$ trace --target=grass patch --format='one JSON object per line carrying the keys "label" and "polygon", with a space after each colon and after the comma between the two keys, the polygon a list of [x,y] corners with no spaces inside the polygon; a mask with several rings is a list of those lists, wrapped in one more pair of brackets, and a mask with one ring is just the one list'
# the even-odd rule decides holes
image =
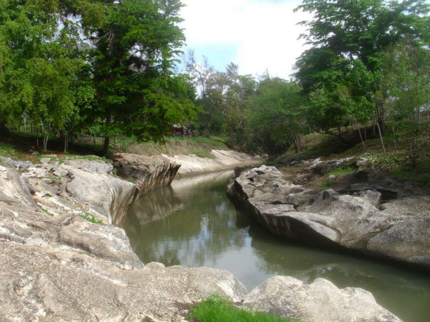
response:
{"label": "grass patch", "polygon": [[330,171],[328,175],[335,175],[337,177],[347,174],[353,173],[356,171],[350,167],[342,168],[340,167],[335,169],[331,171]]}
{"label": "grass patch", "polygon": [[328,181],[325,181],[317,188],[322,191],[324,190],[327,190],[332,188],[334,184],[334,181],[332,180],[326,180]]}
{"label": "grass patch", "polygon": [[420,160],[415,168],[407,165],[405,166],[398,166],[392,170],[393,177],[401,181],[417,182],[423,185],[426,190],[430,192],[430,161],[428,158]]}
{"label": "grass patch", "polygon": [[68,160],[72,160],[83,159],[91,161],[98,161],[106,163],[107,161],[106,157],[100,157],[93,155],[86,155],[88,156],[82,155],[77,155],[73,156],[66,156],[65,159]]}
{"label": "grass patch", "polygon": [[198,157],[205,158],[214,158],[214,156],[209,152],[211,151],[202,151],[190,150],[189,152],[192,154],[194,154],[198,156]]}
{"label": "grass patch", "polygon": [[19,160],[23,158],[24,156],[24,154],[13,146],[9,144],[3,143],[5,142],[0,142],[0,155],[5,156],[3,157],[8,157],[12,159],[17,159]]}
{"label": "grass patch", "polygon": [[262,313],[255,313],[238,309],[228,302],[228,300],[222,298],[214,295],[198,304],[193,308],[190,317],[190,321],[195,322],[267,322],[290,322],[293,320],[286,319],[282,319],[273,315]]}
{"label": "grass patch", "polygon": [[179,136],[175,136],[170,138],[166,138],[165,144],[160,144],[152,142],[148,142],[139,144],[133,144],[127,148],[127,152],[141,155],[150,156],[163,154],[172,155],[182,155],[195,154],[201,157],[212,158],[209,151],[216,150],[227,150],[228,148],[226,144],[226,138],[218,137],[212,137],[208,138],[200,136],[188,137],[183,138]]}
{"label": "grass patch", "polygon": [[103,222],[103,221],[104,220],[98,219],[93,215],[88,214],[90,213],[83,213],[79,214],[79,216],[84,218],[89,221],[96,224],[99,224]]}

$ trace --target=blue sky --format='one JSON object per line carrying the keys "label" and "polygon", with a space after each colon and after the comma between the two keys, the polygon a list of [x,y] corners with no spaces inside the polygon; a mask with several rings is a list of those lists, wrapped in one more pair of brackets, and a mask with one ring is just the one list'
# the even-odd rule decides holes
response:
{"label": "blue sky", "polygon": [[299,5],[301,1],[284,0],[182,0],[185,5],[181,12],[182,16],[185,20],[182,25],[187,39],[187,47],[183,50],[193,49],[197,59],[201,59],[202,55],[207,56],[210,64],[222,72],[230,61],[239,65],[239,73],[244,74],[262,75],[267,69],[271,75],[289,79],[295,61],[305,48],[302,41],[297,40],[304,27],[297,26],[297,22],[309,19],[309,15],[301,12],[293,13],[293,9]]}

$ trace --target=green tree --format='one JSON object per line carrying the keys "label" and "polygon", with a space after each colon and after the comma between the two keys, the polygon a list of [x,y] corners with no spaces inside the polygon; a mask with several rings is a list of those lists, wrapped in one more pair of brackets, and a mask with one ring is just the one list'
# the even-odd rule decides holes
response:
{"label": "green tree", "polygon": [[296,82],[289,82],[279,78],[267,78],[259,83],[254,108],[250,115],[249,124],[250,130],[254,144],[268,154],[269,160],[273,160],[284,152],[292,145],[297,153],[300,146],[300,140],[305,130],[305,125],[303,117],[303,110],[304,102],[303,97],[300,93],[300,88]]}
{"label": "green tree", "polygon": [[28,117],[41,128],[43,135],[43,149],[47,149],[49,133],[54,130],[63,130],[66,124],[74,114],[79,113],[76,104],[76,87],[72,84],[77,75],[86,64],[81,50],[83,43],[79,33],[79,22],[68,19],[69,9],[64,2],[58,1],[18,0],[0,1],[0,54],[1,58],[0,83],[1,99],[0,115],[2,122],[12,124],[20,122],[23,116]]}
{"label": "green tree", "polygon": [[178,24],[181,20],[179,16],[179,11],[182,5],[179,0],[162,1],[158,0],[129,0],[127,1],[102,1],[105,5],[108,15],[101,27],[97,29],[96,36],[93,40],[96,47],[93,57],[94,79],[97,92],[98,112],[105,120],[105,142],[102,154],[107,154],[111,136],[119,132],[136,137],[138,141],[145,141],[149,140],[162,141],[168,130],[173,126],[173,122],[182,119],[178,114],[189,115],[193,114],[193,104],[185,98],[177,100],[177,96],[186,96],[186,86],[179,85],[181,78],[173,78],[172,70],[176,61],[175,56],[179,53],[178,49],[183,45],[184,39],[183,33]]}
{"label": "green tree", "polygon": [[[430,51],[427,46],[421,46],[405,41],[401,41],[386,50],[381,60],[382,78],[382,84],[381,89],[388,94],[385,104],[389,109],[390,118],[393,122],[393,132],[397,127],[397,137],[402,138],[410,148],[411,154],[414,158],[414,167],[418,153],[418,142],[423,130],[427,128],[429,124],[421,119],[423,112],[428,112],[430,105]],[[427,142],[427,137],[422,138]]]}
{"label": "green tree", "polygon": [[[296,10],[301,10],[314,14],[314,19],[300,23],[308,28],[307,33],[301,36],[312,47],[304,52],[298,60],[296,65],[297,71],[296,76],[306,94],[316,91],[313,96],[317,97],[319,92],[323,91],[327,101],[326,106],[333,106],[321,114],[321,123],[325,122],[334,115],[338,117],[331,122],[337,128],[345,125],[345,119],[349,111],[341,104],[342,98],[340,94],[345,93],[344,86],[356,103],[358,97],[354,88],[358,82],[357,75],[367,77],[371,74],[380,72],[379,60],[383,51],[391,45],[406,37],[416,43],[430,41],[430,29],[429,6],[424,0],[415,0],[399,2],[395,1],[388,2],[381,0],[344,0],[340,1],[324,0],[305,0]],[[367,81],[368,89],[373,93],[365,98],[373,105],[374,117],[383,132],[386,116],[385,93],[379,91],[380,85],[378,75],[373,75],[373,84]],[[344,82],[348,74],[355,79],[351,82]],[[350,75],[353,69],[362,71],[354,76]]]}
{"label": "green tree", "polygon": [[226,67],[226,73],[228,82],[228,86],[225,95],[225,107],[224,111],[225,129],[226,134],[229,136],[232,148],[238,144],[245,148],[247,141],[247,135],[246,126],[252,104],[255,97],[257,82],[251,75],[240,75],[238,65],[231,63]]}

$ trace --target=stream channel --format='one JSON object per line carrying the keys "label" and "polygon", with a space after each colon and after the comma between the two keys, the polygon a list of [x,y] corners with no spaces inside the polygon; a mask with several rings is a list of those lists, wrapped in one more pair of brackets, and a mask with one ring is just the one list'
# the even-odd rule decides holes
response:
{"label": "stream channel", "polygon": [[273,237],[257,226],[249,224],[244,214],[237,210],[226,196],[226,188],[232,172],[221,172],[175,180],[171,186],[152,191],[142,196],[132,207],[120,225],[126,231],[134,251],[144,263],[161,262],[167,266],[178,265],[197,267],[202,266],[224,269],[233,273],[250,291],[269,277],[277,275],[291,276],[310,283],[317,278],[326,278],[339,287],[359,287],[372,292],[378,303],[406,322],[430,322],[430,276],[396,266],[392,263],[373,261],[368,258],[325,251],[287,242]]}

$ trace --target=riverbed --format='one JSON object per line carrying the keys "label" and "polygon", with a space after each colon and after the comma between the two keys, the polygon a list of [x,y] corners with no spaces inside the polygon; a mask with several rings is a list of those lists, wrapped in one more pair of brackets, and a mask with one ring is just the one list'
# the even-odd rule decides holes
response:
{"label": "riverbed", "polygon": [[272,236],[257,226],[249,223],[245,215],[235,208],[225,195],[226,187],[232,172],[220,172],[176,180],[169,186],[152,191],[144,195],[131,207],[129,212],[120,225],[126,231],[134,251],[144,263],[161,262],[167,266],[178,265],[197,267],[202,266],[229,270],[250,290],[271,276],[278,275],[292,276],[308,282],[320,277],[331,281],[339,287],[360,287],[373,293],[378,303],[407,322],[415,322],[428,321],[430,316],[430,276],[388,263],[373,261],[368,258],[320,250],[278,239]]}

